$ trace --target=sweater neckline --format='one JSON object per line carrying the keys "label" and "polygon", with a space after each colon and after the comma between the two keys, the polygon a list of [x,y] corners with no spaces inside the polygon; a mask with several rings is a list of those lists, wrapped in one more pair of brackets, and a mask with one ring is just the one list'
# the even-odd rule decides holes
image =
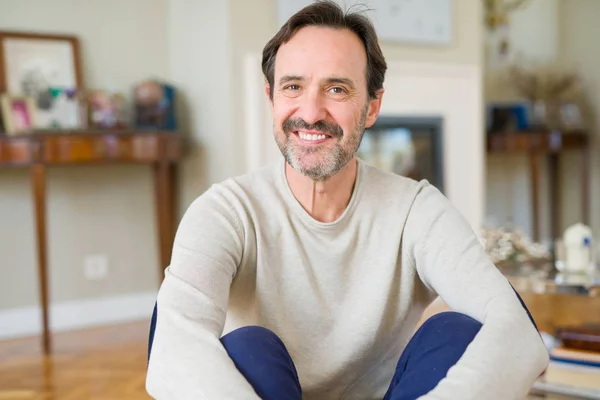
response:
{"label": "sweater neckline", "polygon": [[284,188],[284,195],[288,203],[294,212],[298,216],[312,225],[319,228],[326,229],[336,227],[348,219],[355,209],[359,196],[362,191],[364,168],[362,160],[357,157],[357,174],[355,183],[350,200],[343,213],[335,221],[329,222],[322,222],[317,220],[308,213],[296,198],[293,193],[285,175],[286,160],[282,156],[278,164],[278,174],[280,182]]}

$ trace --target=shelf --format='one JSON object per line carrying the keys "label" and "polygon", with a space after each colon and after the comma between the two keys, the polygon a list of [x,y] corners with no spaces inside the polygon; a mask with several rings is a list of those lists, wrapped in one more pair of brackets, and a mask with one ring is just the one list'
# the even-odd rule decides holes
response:
{"label": "shelf", "polygon": [[549,153],[557,153],[567,149],[581,149],[589,146],[590,137],[588,133],[580,131],[567,132],[557,131],[528,131],[523,132],[489,133],[486,140],[488,153],[530,152]]}
{"label": "shelf", "polygon": [[86,130],[84,131],[49,131],[9,136],[0,136],[0,166],[22,166],[38,163],[49,165],[66,164],[120,163],[145,163],[163,160],[170,161],[177,161],[183,154],[183,137],[176,132],[162,131],[109,130]]}
{"label": "shelf", "polygon": [[579,399],[600,400],[600,391],[591,389],[574,387],[559,385],[548,383],[542,378],[535,382],[533,389],[534,392],[539,392],[545,394],[556,394],[565,396],[569,396],[568,399]]}
{"label": "shelf", "polygon": [[30,132],[10,135],[5,132],[0,131],[0,141],[11,140],[16,140],[28,137],[67,136],[86,136],[109,135],[121,135],[125,136],[132,135],[148,134],[159,135],[178,135],[178,131],[172,131],[149,129],[142,129],[118,128],[110,129],[83,129],[35,130]]}

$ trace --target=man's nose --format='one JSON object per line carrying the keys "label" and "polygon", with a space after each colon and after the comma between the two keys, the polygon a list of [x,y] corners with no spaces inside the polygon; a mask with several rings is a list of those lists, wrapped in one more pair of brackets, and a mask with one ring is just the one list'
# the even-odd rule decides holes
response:
{"label": "man's nose", "polygon": [[301,101],[298,111],[299,116],[308,124],[313,124],[319,121],[326,119],[326,114],[327,114],[324,100],[320,94],[314,92],[310,93],[310,92],[304,95]]}

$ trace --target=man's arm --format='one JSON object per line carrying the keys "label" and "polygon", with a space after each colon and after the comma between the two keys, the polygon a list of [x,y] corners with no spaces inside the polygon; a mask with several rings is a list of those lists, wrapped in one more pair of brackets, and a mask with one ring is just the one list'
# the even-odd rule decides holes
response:
{"label": "man's arm", "polygon": [[477,399],[502,400],[523,399],[548,362],[548,353],[539,335],[508,281],[489,259],[475,234],[467,222],[442,194],[433,186],[425,185],[417,196],[414,203],[405,228],[407,241],[405,249],[412,253],[417,271],[424,283],[444,300],[452,310],[469,316],[484,324],[458,362],[431,392],[421,398],[421,400],[464,400]]}
{"label": "man's arm", "polygon": [[213,187],[194,202],[188,209],[181,222],[175,239],[172,258],[159,292],[156,330],[147,372],[146,389],[152,397],[160,400],[173,399],[259,399],[253,389],[237,369],[220,342],[225,320],[231,282],[241,261],[244,243],[243,231],[239,221],[223,194]]}

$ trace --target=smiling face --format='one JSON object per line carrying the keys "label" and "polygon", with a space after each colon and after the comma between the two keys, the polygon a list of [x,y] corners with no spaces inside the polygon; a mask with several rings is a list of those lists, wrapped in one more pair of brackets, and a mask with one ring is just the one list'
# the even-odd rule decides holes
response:
{"label": "smiling face", "polygon": [[336,29],[312,26],[306,26],[297,31],[290,40],[279,48],[275,63],[273,87],[266,86],[267,94],[272,90],[271,104],[273,113],[275,139],[286,160],[294,169],[316,181],[323,181],[336,174],[353,159],[359,147],[365,128],[372,126],[378,115],[383,89],[375,99],[369,99],[367,88],[367,58],[364,46],[359,37],[348,29]]}

